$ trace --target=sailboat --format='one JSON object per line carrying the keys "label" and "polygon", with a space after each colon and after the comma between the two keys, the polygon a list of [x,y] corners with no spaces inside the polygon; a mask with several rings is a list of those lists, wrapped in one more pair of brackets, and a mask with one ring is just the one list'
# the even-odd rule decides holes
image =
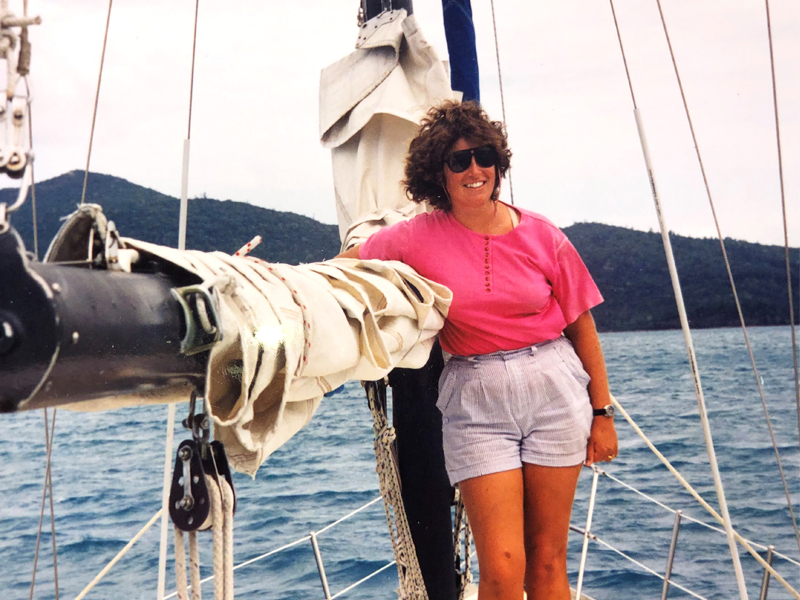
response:
{"label": "sailboat", "polygon": [[[519,186],[518,189],[519,191]],[[519,193],[519,192],[518,191],[518,193]]]}

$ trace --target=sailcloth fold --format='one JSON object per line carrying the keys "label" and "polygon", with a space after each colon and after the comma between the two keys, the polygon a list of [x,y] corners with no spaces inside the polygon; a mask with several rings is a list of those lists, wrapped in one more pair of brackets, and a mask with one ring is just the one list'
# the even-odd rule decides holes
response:
{"label": "sailcloth fold", "polygon": [[450,85],[447,70],[433,48],[425,39],[413,15],[408,17],[405,10],[388,12],[375,19],[378,23],[360,38],[356,51],[322,71],[320,86],[320,134],[322,146],[331,149],[340,236],[346,246],[350,245],[348,231],[363,223],[363,230],[355,234],[355,243],[364,239],[376,229],[373,225],[377,217],[385,225],[430,209],[424,204],[410,203],[401,185],[405,158],[410,141],[416,135],[420,121],[430,106],[455,97]]}
{"label": "sailcloth fold", "polygon": [[224,443],[234,469],[253,475],[267,457],[310,421],[324,395],[351,379],[374,380],[382,378],[394,367],[420,368],[427,360],[436,335],[442,326],[452,297],[448,288],[424,279],[402,263],[345,259],[295,266],[268,263],[249,257],[236,257],[218,252],[181,251],[126,238],[125,244],[149,259],[170,263],[207,282],[215,282],[222,339],[211,349],[206,384],[206,401],[215,424],[215,438]]}

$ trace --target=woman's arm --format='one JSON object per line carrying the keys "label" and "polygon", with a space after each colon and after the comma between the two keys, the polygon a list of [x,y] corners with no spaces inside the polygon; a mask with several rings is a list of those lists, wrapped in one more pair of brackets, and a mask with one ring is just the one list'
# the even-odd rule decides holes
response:
{"label": "woman's arm", "polygon": [[361,244],[354,246],[347,250],[334,257],[335,258],[351,258],[360,259],[359,251]]}
{"label": "woman's arm", "polygon": [[[588,389],[593,408],[602,408],[611,403],[611,399],[605,363],[594,321],[590,311],[585,311],[576,320],[565,328],[564,334],[571,342],[586,371],[591,378]],[[608,461],[616,457],[618,450],[617,436],[613,419],[605,416],[594,417],[587,449],[586,466],[595,462]]]}

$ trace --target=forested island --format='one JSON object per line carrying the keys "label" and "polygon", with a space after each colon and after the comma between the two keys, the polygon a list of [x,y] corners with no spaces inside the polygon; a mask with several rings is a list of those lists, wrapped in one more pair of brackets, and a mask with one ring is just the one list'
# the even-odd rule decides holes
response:
{"label": "forested island", "polygon": [[[660,234],[594,223],[581,223],[563,228],[584,259],[606,300],[593,312],[600,331],[672,329],[680,326]],[[190,199],[186,248],[233,253],[257,234],[264,240],[251,254],[267,261],[294,264],[326,260],[339,252],[338,228],[291,212],[266,209],[242,202],[204,198]],[[719,241],[672,235],[671,239],[691,326],[700,328],[738,326],[739,322]],[[179,200],[114,176],[91,173],[88,180],[86,202],[101,204],[122,235],[164,245],[176,246]],[[790,323],[784,248],[728,239],[725,243],[747,325],[777,325]],[[40,257],[59,228],[61,218],[74,211],[80,200],[84,172],[74,171],[36,184],[39,251]],[[28,250],[34,250],[31,200],[13,218],[13,224],[22,236]],[[796,281],[800,259],[800,251],[790,250],[791,270]],[[16,189],[0,189],[0,202],[14,202]],[[799,297],[795,288],[795,311]]]}

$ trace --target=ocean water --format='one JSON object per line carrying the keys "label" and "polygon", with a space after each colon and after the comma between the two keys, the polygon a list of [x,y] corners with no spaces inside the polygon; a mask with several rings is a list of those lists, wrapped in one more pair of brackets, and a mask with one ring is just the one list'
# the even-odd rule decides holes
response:
{"label": "ocean water", "polygon": [[[93,414],[58,410],[52,460],[60,598],[74,598],[159,508],[166,407],[160,406]],[[237,474],[238,510],[235,523],[235,561],[237,565],[317,530],[377,496],[370,415],[359,383],[350,383],[341,394],[325,400],[312,422],[265,463],[254,480]],[[719,464],[734,525],[746,538],[769,545],[796,560],[800,557],[754,379],[740,329],[697,330],[695,341]],[[613,392],[655,444],[712,506],[718,507],[681,332],[669,331],[602,334]],[[0,599],[29,598],[45,462],[44,426],[42,412],[0,415]],[[671,513],[601,476],[591,532],[655,571],[664,572],[674,517]],[[800,461],[789,327],[753,328],[750,334],[797,514]],[[381,502],[318,537],[333,595],[393,559]],[[726,536],[683,520],[673,572],[674,581],[711,600],[738,597]],[[236,571],[237,599],[321,599],[323,595],[309,541]],[[620,457],[604,469],[643,492],[689,515],[711,523],[711,517],[683,490],[626,423],[619,417]],[[660,598],[662,581],[610,550],[592,541],[589,549],[584,591],[598,600]],[[86,598],[152,599],[156,594],[159,527],[153,527]],[[55,598],[50,531],[47,508],[34,597]],[[396,570],[393,566],[343,597],[355,599],[395,599]],[[584,527],[592,472],[584,470],[573,512],[573,524]],[[762,572],[755,560],[742,551],[750,598],[757,598]],[[570,534],[570,579],[574,587],[582,537]],[[774,564],[796,588],[800,583],[800,568],[778,559]],[[203,565],[211,565],[210,534],[201,535]],[[790,598],[789,594],[773,579],[768,598]],[[168,568],[168,589],[175,589],[171,562]],[[689,597],[673,586],[669,598]],[[210,598],[214,587],[205,583],[203,593]],[[178,425],[177,440],[188,437]],[[179,419],[187,408],[178,406]]]}

